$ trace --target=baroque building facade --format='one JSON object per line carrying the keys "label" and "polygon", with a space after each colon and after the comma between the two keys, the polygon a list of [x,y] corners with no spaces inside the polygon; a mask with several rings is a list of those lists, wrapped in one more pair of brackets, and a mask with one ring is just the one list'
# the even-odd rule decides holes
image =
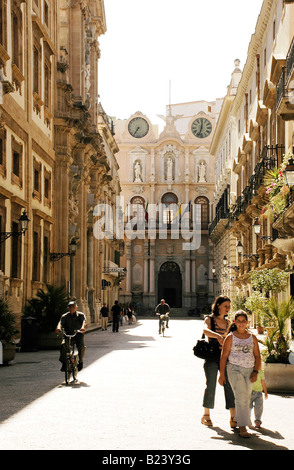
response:
{"label": "baroque building facade", "polygon": [[136,305],[137,310],[153,310],[162,297],[172,307],[174,312],[187,314],[190,310],[201,309],[212,301],[213,291],[211,279],[212,253],[208,235],[208,225],[211,221],[213,211],[214,173],[214,160],[209,151],[222,100],[211,102],[203,101],[171,105],[167,106],[166,115],[160,117],[166,122],[163,130],[158,136],[158,126],[154,126],[147,116],[138,111],[126,120],[116,120],[116,139],[119,149],[117,156],[122,193],[121,209],[124,214],[124,248],[122,264],[126,269],[126,276],[121,284],[120,297],[122,303],[132,303]]}
{"label": "baroque building facade", "polygon": [[267,172],[280,167],[285,154],[293,151],[294,137],[294,101],[290,95],[293,88],[294,56],[294,1],[264,0],[249,46],[247,58],[242,73],[238,61],[224,100],[210,150],[216,159],[215,186],[214,198],[215,204],[215,217],[209,229],[214,249],[214,261],[218,282],[215,286],[216,295],[222,292],[232,296],[238,293],[250,295],[252,290],[248,277],[253,270],[277,267],[285,269],[290,267],[288,290],[280,296],[293,295],[293,241],[293,197],[291,191],[288,205],[285,209],[283,216],[271,220],[262,216],[263,209],[269,200],[266,189],[266,180]]}
{"label": "baroque building facade", "polygon": [[[115,154],[118,150],[114,138],[110,121],[98,101],[98,64],[100,53],[98,37],[106,32],[106,24],[103,0],[90,0],[74,2],[50,0],[3,0],[0,6],[0,227],[2,233],[18,232],[18,221],[24,209],[30,220],[28,229],[24,236],[12,236],[0,242],[1,291],[19,320],[26,300],[36,294],[39,287],[44,288],[47,283],[65,287],[70,295],[77,299],[79,306],[86,314],[89,322],[97,323],[102,294],[101,282],[104,266],[99,254],[103,249],[100,242],[93,235],[95,205],[106,196],[109,200],[120,191]],[[114,258],[114,249],[111,245],[105,256]],[[74,257],[70,247],[76,246],[76,253]]]}

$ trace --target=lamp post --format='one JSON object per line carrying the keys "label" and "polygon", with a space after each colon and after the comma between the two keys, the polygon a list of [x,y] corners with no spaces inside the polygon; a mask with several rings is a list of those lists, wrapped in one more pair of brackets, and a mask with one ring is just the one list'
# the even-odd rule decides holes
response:
{"label": "lamp post", "polygon": [[72,238],[72,239],[69,246],[69,252],[65,253],[50,253],[50,261],[54,261],[53,262],[57,261],[66,256],[71,257],[71,256],[75,256],[77,247],[77,243],[75,238]]}
{"label": "lamp post", "polygon": [[0,243],[4,242],[4,241],[13,236],[17,236],[25,235],[26,231],[27,231],[30,220],[27,216],[26,212],[24,209],[23,212],[20,218],[19,219],[19,231],[7,232],[0,232]]}

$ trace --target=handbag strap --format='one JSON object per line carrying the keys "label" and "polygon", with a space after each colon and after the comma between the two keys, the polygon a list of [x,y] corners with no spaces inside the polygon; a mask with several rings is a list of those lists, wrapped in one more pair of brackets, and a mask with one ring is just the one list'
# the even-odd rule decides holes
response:
{"label": "handbag strap", "polygon": [[[215,322],[213,316],[214,315],[208,315],[204,318],[210,318],[211,322],[211,330],[215,332]],[[205,334],[203,332],[202,339],[204,339],[205,338]]]}

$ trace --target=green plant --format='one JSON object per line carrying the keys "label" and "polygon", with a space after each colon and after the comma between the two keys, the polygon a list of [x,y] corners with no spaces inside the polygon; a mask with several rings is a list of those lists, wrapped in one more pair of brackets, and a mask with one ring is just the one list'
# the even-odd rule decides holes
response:
{"label": "green plant", "polygon": [[269,198],[269,202],[263,207],[261,217],[265,217],[271,221],[276,217],[282,214],[287,206],[288,205],[290,190],[285,178],[285,169],[290,159],[293,158],[293,153],[289,153],[284,155],[283,161],[280,168],[273,169],[268,171],[265,177],[264,182],[267,187],[266,192]]}
{"label": "green plant", "polygon": [[35,318],[40,332],[50,332],[55,331],[57,324],[60,319],[61,315],[67,311],[68,297],[64,286],[56,287],[52,285],[46,284],[46,291],[40,288],[37,292],[36,297],[29,299],[25,307],[23,314],[25,316],[31,316]]}
{"label": "green plant", "polygon": [[256,315],[256,322],[258,326],[261,326],[265,311],[266,310],[269,299],[264,296],[260,291],[253,291],[251,295],[247,298],[246,297],[245,305],[245,309],[251,313],[252,315]]}
{"label": "green plant", "polygon": [[249,279],[252,285],[255,290],[263,291],[265,294],[270,292],[275,293],[282,292],[286,288],[288,281],[288,273],[277,268],[269,269],[258,270],[254,271],[249,274]]}
{"label": "green plant", "polygon": [[246,309],[245,304],[247,297],[245,294],[238,294],[234,296],[232,300],[232,311],[233,313],[239,310],[242,310]]}
{"label": "green plant", "polygon": [[288,363],[288,358],[290,350],[290,339],[287,334],[287,324],[288,320],[294,317],[294,301],[291,299],[287,301],[280,302],[274,298],[269,300],[265,314],[275,326],[274,329],[265,340],[266,349],[262,352],[263,358],[266,363]]}
{"label": "green plant", "polygon": [[3,341],[10,342],[14,339],[12,338],[19,332],[16,328],[16,322],[14,314],[12,312],[9,307],[8,303],[2,298],[0,298],[0,340]]}

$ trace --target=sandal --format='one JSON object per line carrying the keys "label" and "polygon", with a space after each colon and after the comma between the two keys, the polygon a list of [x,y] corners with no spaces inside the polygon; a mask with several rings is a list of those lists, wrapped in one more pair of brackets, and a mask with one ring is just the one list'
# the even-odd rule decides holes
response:
{"label": "sandal", "polygon": [[240,427],[239,432],[239,436],[243,438],[250,438],[251,436],[251,434],[247,432],[246,428],[244,429],[243,427],[242,431]]}
{"label": "sandal", "polygon": [[232,428],[236,428],[237,426],[237,420],[236,422],[235,418],[231,417],[230,420],[230,427]]}
{"label": "sandal", "polygon": [[201,424],[203,424],[207,426],[213,426],[212,422],[210,418],[210,415],[204,415],[201,419]]}

